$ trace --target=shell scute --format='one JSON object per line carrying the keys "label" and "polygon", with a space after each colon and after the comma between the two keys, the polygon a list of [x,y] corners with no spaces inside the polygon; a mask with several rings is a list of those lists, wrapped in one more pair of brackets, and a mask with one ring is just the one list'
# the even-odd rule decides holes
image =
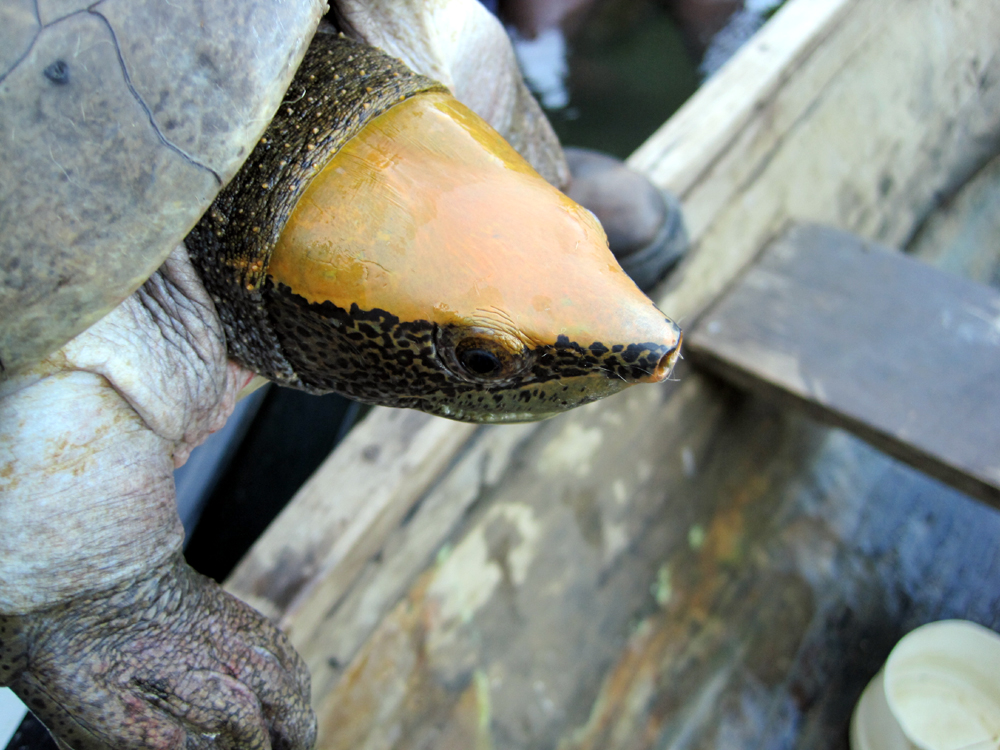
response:
{"label": "shell scute", "polygon": [[[38,5],[12,0],[0,8],[0,217],[4,230],[0,244],[0,377],[30,366],[101,317],[139,286],[177,245],[212,200],[224,180],[233,174],[273,113],[319,19],[322,0],[252,0],[234,5],[197,0],[107,0],[97,3],[74,0],[39,0]],[[271,33],[241,35],[250,27],[264,33],[269,22]],[[256,40],[263,41],[269,49],[255,49]]]}

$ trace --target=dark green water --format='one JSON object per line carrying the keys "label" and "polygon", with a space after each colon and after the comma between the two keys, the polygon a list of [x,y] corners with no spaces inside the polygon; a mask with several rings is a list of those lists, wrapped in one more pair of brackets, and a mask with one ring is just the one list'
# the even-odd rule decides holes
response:
{"label": "dark green water", "polygon": [[619,3],[619,11],[593,15],[582,29],[570,42],[570,105],[564,110],[547,113],[564,145],[594,148],[624,158],[631,154],[687,100],[700,84],[696,61],[692,59],[676,26],[663,9],[652,2]]}

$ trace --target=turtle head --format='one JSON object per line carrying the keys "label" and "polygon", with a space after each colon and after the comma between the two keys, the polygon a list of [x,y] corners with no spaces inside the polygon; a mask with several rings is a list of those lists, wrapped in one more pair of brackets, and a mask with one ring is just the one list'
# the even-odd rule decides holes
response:
{"label": "turtle head", "polygon": [[[403,72],[392,58],[374,58],[339,40],[314,60],[315,41],[292,88],[298,103],[284,106],[243,169],[188,238],[226,326],[230,355],[273,380],[315,392],[336,391],[365,402],[410,407],[465,421],[500,422],[538,419],[606,396],[633,383],[665,380],[677,356],[681,334],[621,270],[595,217],[543,180],[495,131],[438,85]],[[330,83],[340,96],[343,127],[331,120]],[[348,61],[366,75],[340,75]],[[303,122],[296,108],[313,105]]]}
{"label": "turtle head", "polygon": [[681,333],[630,280],[609,251],[603,230],[593,215],[547,183],[492,129],[448,94],[436,92],[410,98],[377,118],[335,155],[302,195],[271,255],[265,293],[296,375],[311,389],[336,390],[366,401],[412,407],[457,419],[475,421],[519,421],[539,418],[605,396],[633,383],[659,381],[668,376],[677,354]]}

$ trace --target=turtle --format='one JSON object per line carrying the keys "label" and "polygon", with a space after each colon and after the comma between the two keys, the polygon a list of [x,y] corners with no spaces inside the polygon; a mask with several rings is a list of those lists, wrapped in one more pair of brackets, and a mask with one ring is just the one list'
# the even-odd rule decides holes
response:
{"label": "turtle", "polygon": [[[239,392],[260,375],[311,392],[338,390],[358,398],[475,422],[539,419],[638,383],[666,379],[678,355],[681,333],[630,281],[611,256],[598,221],[556,189],[566,170],[556,140],[522,91],[503,31],[473,0],[431,3],[341,3],[340,34],[323,20],[324,4],[315,0],[25,2],[4,4],[0,101],[2,240],[0,247],[0,361],[0,684],[11,685],[65,748],[308,748],[315,738],[307,669],[276,626],[185,565],[171,474],[195,446],[225,421]],[[486,102],[514,149],[454,97],[480,69],[469,60],[494,47],[502,53],[482,75],[495,83],[469,89]],[[374,38],[446,84],[423,75],[354,36]]]}

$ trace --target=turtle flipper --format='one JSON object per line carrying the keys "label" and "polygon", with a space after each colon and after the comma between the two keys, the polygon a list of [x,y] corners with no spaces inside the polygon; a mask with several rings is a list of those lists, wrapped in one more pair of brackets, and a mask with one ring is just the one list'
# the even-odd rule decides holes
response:
{"label": "turtle flipper", "polygon": [[75,750],[162,748],[230,748],[298,750],[313,747],[316,720],[309,706],[309,673],[282,633],[264,617],[189,568],[177,554],[169,565],[140,580],[77,598],[29,615],[0,618],[6,630],[17,634],[3,642],[3,662],[13,658],[24,664],[11,681],[11,687],[64,745]]}

